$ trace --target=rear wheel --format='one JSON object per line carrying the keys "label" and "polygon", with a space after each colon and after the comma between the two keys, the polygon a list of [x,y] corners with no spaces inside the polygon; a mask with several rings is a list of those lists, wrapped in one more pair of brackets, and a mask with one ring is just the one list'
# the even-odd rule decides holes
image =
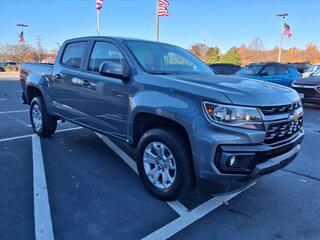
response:
{"label": "rear wheel", "polygon": [[143,135],[138,145],[138,159],[137,159],[139,174],[146,188],[156,197],[163,200],[175,200],[184,196],[191,187],[191,185],[193,178],[191,163],[191,157],[189,152],[186,148],[185,140],[175,130],[168,128],[158,128],[150,130]]}
{"label": "rear wheel", "polygon": [[54,116],[48,114],[42,97],[36,97],[32,99],[30,107],[30,118],[33,129],[36,134],[42,137],[44,137],[51,136],[55,132],[57,125],[57,118]]}

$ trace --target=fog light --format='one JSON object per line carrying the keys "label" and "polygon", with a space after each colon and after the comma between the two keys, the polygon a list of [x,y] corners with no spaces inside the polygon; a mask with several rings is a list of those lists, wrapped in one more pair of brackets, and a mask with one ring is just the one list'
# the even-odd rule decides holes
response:
{"label": "fog light", "polygon": [[228,163],[230,164],[227,164],[231,167],[234,167],[236,164],[236,156],[231,156],[229,159]]}

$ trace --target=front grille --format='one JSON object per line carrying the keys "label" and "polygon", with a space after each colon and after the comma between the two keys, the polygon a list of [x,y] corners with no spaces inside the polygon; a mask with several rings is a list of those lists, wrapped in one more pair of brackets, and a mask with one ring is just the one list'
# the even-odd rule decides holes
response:
{"label": "front grille", "polygon": [[267,128],[265,139],[264,143],[269,144],[273,144],[281,142],[291,137],[297,133],[301,129],[303,122],[303,117],[301,116],[298,120],[294,121],[288,121],[290,120],[280,123],[271,123]]}
{"label": "front grille", "polygon": [[291,104],[278,106],[268,107],[260,107],[260,109],[264,115],[280,114],[284,113],[288,113],[292,111],[297,109],[302,106],[302,103],[300,102],[296,102]]}

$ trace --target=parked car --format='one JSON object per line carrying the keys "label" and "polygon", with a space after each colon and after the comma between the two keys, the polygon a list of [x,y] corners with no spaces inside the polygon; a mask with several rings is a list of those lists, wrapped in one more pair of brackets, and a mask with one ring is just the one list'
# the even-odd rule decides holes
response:
{"label": "parked car", "polygon": [[0,72],[13,71],[18,71],[18,64],[15,62],[1,62],[0,65]]}
{"label": "parked car", "polygon": [[312,74],[320,70],[320,62],[319,64],[315,64],[311,65],[311,67],[306,70],[303,74],[303,76],[302,74],[303,78],[307,78],[308,77]]}
{"label": "parked car", "polygon": [[178,199],[184,196],[194,187],[213,194],[219,194],[236,190],[245,186],[258,178],[288,165],[298,154],[304,134],[302,127],[303,109],[297,92],[292,89],[273,84],[241,78],[215,75],[208,66],[185,49],[172,45],[163,43],[112,37],[85,37],[66,41],[61,48],[53,66],[44,64],[23,64],[21,72],[22,97],[30,106],[30,116],[33,129],[38,136],[45,137],[54,134],[58,119],[66,120],[123,141],[137,149],[136,159],[140,177],[146,188],[155,196],[161,199],[170,200]]}
{"label": "parked car", "polygon": [[213,69],[216,74],[223,75],[233,75],[242,68],[239,65],[223,63],[216,63],[214,64],[210,64],[209,66]]}
{"label": "parked car", "polygon": [[248,78],[261,80],[282,85],[285,86],[290,86],[291,82],[295,80],[297,80],[301,78],[301,74],[299,73],[295,67],[287,64],[282,64],[274,62],[269,62],[265,63],[257,63],[251,64],[243,68],[234,75]]}
{"label": "parked car", "polygon": [[298,62],[294,63],[288,63],[296,67],[299,72],[303,74],[305,72],[311,67],[311,64],[304,62]]}
{"label": "parked car", "polygon": [[299,95],[303,101],[303,102],[320,104],[320,70],[319,70],[308,77],[297,81],[294,81],[291,86],[293,88],[299,93]]}

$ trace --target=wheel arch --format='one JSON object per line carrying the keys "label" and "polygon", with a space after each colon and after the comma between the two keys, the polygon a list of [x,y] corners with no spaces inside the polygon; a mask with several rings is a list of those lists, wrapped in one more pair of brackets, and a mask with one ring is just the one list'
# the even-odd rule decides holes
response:
{"label": "wheel arch", "polygon": [[157,115],[152,113],[141,112],[136,114],[133,120],[132,137],[132,143],[133,147],[137,147],[138,144],[143,134],[149,130],[156,128],[169,128],[177,132],[183,138],[185,142],[183,143],[186,147],[187,152],[190,156],[191,165],[194,179],[193,185],[195,185],[196,174],[195,171],[195,164],[192,150],[192,146],[189,135],[185,126],[178,122],[169,118],[162,116]]}

